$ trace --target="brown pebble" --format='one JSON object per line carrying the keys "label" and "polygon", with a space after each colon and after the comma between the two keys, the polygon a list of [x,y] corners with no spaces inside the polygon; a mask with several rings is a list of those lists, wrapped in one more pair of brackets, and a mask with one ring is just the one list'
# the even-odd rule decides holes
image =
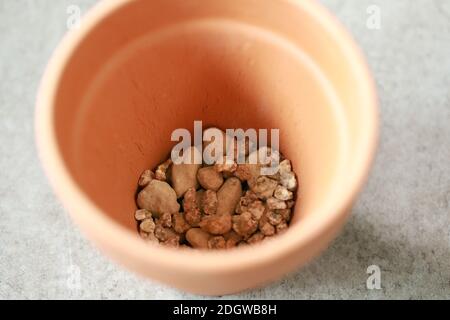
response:
{"label": "brown pebble", "polygon": [[247,190],[245,193],[245,195],[241,197],[237,206],[236,205],[235,213],[237,213],[239,214],[245,211],[247,211],[247,207],[253,202],[257,200],[258,200],[258,198],[251,190]]}
{"label": "brown pebble", "polygon": [[233,214],[242,194],[242,186],[240,180],[234,177],[230,177],[232,178],[227,179],[217,193],[218,202],[216,214],[221,215],[225,214],[227,215],[231,215]]}
{"label": "brown pebble", "polygon": [[205,249],[208,248],[208,241],[211,236],[206,232],[199,228],[190,228],[186,233],[186,239],[193,248]]}
{"label": "brown pebble", "polygon": [[282,161],[281,161],[279,165],[279,173],[284,175],[284,174],[288,173],[292,171],[292,167],[290,161],[286,159]]}
{"label": "brown pebble", "polygon": [[265,211],[265,207],[262,201],[256,200],[248,205],[246,210],[252,214],[252,218],[257,221],[260,219]]}
{"label": "brown pebble", "polygon": [[176,238],[178,242],[180,239],[179,235],[171,228],[167,228],[157,224],[155,228],[155,229],[154,233],[157,239],[161,241],[159,242],[164,242],[173,238]]}
{"label": "brown pebble", "polygon": [[153,233],[155,229],[155,224],[152,218],[146,218],[148,219],[144,219],[139,225],[141,230],[147,233]]}
{"label": "brown pebble", "polygon": [[297,181],[294,173],[292,172],[287,172],[289,173],[281,174],[280,175],[280,183],[289,190],[292,191],[294,191],[297,187]]}
{"label": "brown pebble", "polygon": [[150,170],[145,170],[141,175],[138,182],[138,185],[143,188],[147,186],[154,178],[155,177],[154,173]]}
{"label": "brown pebble", "polygon": [[291,213],[292,215],[291,209],[278,209],[276,210],[272,210],[276,213],[280,214],[283,218],[284,221],[289,222],[291,218]]}
{"label": "brown pebble", "polygon": [[267,199],[267,205],[268,209],[272,210],[273,209],[286,209],[287,207],[286,202],[275,198],[274,197],[270,197],[272,198]]}
{"label": "brown pebble", "polygon": [[291,200],[293,197],[293,193],[286,188],[286,187],[278,185],[275,190],[274,193],[274,197],[280,200],[286,201],[287,200]]}
{"label": "brown pebble", "polygon": [[183,202],[183,206],[185,214],[185,219],[190,225],[194,227],[198,226],[200,221],[201,221],[202,215],[199,206],[198,201],[198,197],[197,193],[194,188],[189,188],[186,192],[184,196]]}
{"label": "brown pebble", "polygon": [[199,224],[202,230],[214,235],[222,235],[230,231],[232,227],[231,215],[225,214],[217,214],[213,215],[204,217]]}
{"label": "brown pebble", "polygon": [[214,166],[210,166],[208,167],[204,167],[199,169],[197,173],[197,177],[198,181],[203,188],[207,190],[209,190],[218,191],[219,189],[222,185],[224,181],[222,174],[216,171],[215,167]]}
{"label": "brown pebble", "polygon": [[250,181],[250,185],[252,181],[256,181],[256,180],[260,175],[260,165],[256,164],[250,164],[247,163],[243,164],[238,164],[236,171],[233,174],[243,182]]}
{"label": "brown pebble", "polygon": [[196,202],[199,208],[201,209],[202,207],[203,198],[205,190],[204,189],[200,189],[196,191]]}
{"label": "brown pebble", "polygon": [[250,244],[253,244],[261,242],[265,237],[261,232],[258,232],[254,234],[246,241]]}
{"label": "brown pebble", "polygon": [[155,179],[157,179],[161,181],[168,181],[169,179],[169,169],[172,164],[172,160],[170,158],[163,163],[158,166],[155,172]]}
{"label": "brown pebble", "polygon": [[158,220],[158,224],[163,225],[161,226],[166,227],[168,228],[172,227],[172,214],[170,213],[163,213]]}
{"label": "brown pebble", "polygon": [[237,165],[233,160],[228,160],[226,156],[224,156],[220,163],[216,163],[214,167],[215,167],[216,172],[225,174],[229,176],[233,176],[233,174],[237,169],[238,166]]}
{"label": "brown pebble", "polygon": [[269,211],[267,214],[267,219],[269,223],[275,226],[283,222],[283,218],[281,214],[276,213],[272,211]]}
{"label": "brown pebble", "polygon": [[172,184],[178,198],[182,197],[189,188],[198,189],[197,172],[201,166],[201,164],[194,164],[194,154],[198,154],[201,160],[201,155],[196,147],[191,147],[187,153],[183,158],[190,161],[190,163],[173,164],[171,168],[171,178]]}
{"label": "brown pebble", "polygon": [[265,200],[273,196],[274,191],[278,184],[277,181],[271,179],[265,176],[261,176],[256,179],[255,185],[251,186],[251,190],[261,199]]}
{"label": "brown pebble", "polygon": [[187,222],[185,219],[183,214],[181,213],[175,213],[173,216],[173,228],[178,234],[182,234],[184,233],[192,227],[187,223]]}
{"label": "brown pebble", "polygon": [[179,211],[180,207],[177,201],[176,193],[170,186],[168,183],[153,179],[143,190],[139,192],[137,199],[137,203],[140,208],[149,210],[156,217],[158,217],[165,212],[174,213]]}
{"label": "brown pebble", "polygon": [[201,201],[198,197],[198,195],[195,189],[196,188],[190,188],[185,192],[184,197],[182,203],[183,203],[183,207],[184,211],[188,211],[194,209],[199,208],[199,202]]}
{"label": "brown pebble", "polygon": [[211,249],[225,249],[226,247],[226,242],[223,236],[213,236],[215,237],[211,237],[208,241],[208,248]]}
{"label": "brown pebble", "polygon": [[151,212],[149,210],[145,209],[139,209],[135,211],[135,218],[137,221],[141,221],[147,218],[151,218],[152,216]]}
{"label": "brown pebble", "polygon": [[226,241],[226,247],[229,248],[235,247],[242,239],[243,238],[239,235],[233,230],[232,230],[225,234],[224,233],[224,237]]}
{"label": "brown pebble", "polygon": [[197,227],[201,221],[202,217],[202,215],[199,208],[195,208],[184,212],[186,213],[185,214],[185,220],[193,227]]}
{"label": "brown pebble", "polygon": [[266,236],[271,236],[275,234],[275,227],[268,222],[266,222],[261,225],[261,223],[259,228],[261,232],[261,233],[265,235]]}
{"label": "brown pebble", "polygon": [[208,215],[212,215],[216,213],[218,204],[218,200],[217,193],[211,190],[206,190],[203,195],[201,202],[201,208],[204,214]]}
{"label": "brown pebble", "polygon": [[253,221],[252,216],[250,212],[245,212],[240,215],[233,216],[233,230],[238,234],[246,238],[248,237],[256,231],[258,227],[258,223],[254,220]]}

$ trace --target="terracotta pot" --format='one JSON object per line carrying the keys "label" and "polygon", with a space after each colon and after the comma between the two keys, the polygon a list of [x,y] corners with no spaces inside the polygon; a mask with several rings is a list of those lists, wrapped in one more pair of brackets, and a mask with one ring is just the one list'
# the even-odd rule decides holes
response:
{"label": "terracotta pot", "polygon": [[[82,21],[81,28],[68,34],[53,56],[44,77],[38,98],[36,120],[38,147],[43,164],[56,192],[74,219],[91,239],[116,261],[141,274],[186,291],[212,295],[233,293],[272,281],[302,265],[326,247],[346,220],[348,210],[367,176],[374,154],[377,138],[377,112],[374,86],[361,53],[341,26],[323,7],[313,1],[249,0],[224,1],[180,0],[157,0],[149,1],[109,0],[99,3]],[[286,233],[264,244],[226,251],[209,252],[171,249],[149,245],[138,237],[134,216],[137,178],[144,169],[153,167],[168,156],[171,147],[170,134],[176,128],[193,129],[193,120],[203,120],[204,125],[225,128],[280,128],[280,150],[291,160],[300,180],[300,191],[292,225]]]}

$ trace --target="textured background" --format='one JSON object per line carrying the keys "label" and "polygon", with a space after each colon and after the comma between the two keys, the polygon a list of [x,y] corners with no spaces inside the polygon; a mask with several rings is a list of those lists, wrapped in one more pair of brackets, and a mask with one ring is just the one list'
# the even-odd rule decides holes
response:
{"label": "textured background", "polygon": [[[375,166],[368,184],[353,211],[353,215],[340,236],[322,256],[301,270],[269,286],[231,297],[236,298],[337,298],[450,298],[450,49],[450,1],[446,0],[322,0],[350,30],[365,51],[377,82],[381,104],[381,141]],[[199,298],[140,278],[117,266],[100,254],[76,229],[49,188],[36,156],[33,132],[34,99],[39,80],[52,51],[66,30],[68,4],[80,5],[84,13],[96,0],[0,0],[0,294],[0,298],[138,298],[142,299]],[[382,270],[382,290],[366,289],[367,266],[377,264]],[[377,4],[381,10],[381,30],[371,30],[366,27],[366,9],[371,4]]]}

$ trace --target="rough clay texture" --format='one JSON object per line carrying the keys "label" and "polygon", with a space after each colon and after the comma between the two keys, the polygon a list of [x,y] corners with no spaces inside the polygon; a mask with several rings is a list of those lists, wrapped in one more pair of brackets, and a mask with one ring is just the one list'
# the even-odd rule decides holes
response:
{"label": "rough clay texture", "polygon": [[[375,1],[322,0],[351,30],[365,52],[377,83],[381,107],[381,140],[375,165],[368,184],[353,210],[352,216],[341,234],[324,254],[302,269],[271,285],[230,297],[239,298],[294,298],[299,299],[322,298],[342,299],[351,298],[375,299],[380,298],[450,298],[450,179],[450,72],[450,2],[443,0],[418,0],[412,5],[410,0],[379,0],[375,2],[381,8],[382,30],[371,30],[366,27],[366,8]],[[0,182],[0,298],[33,298],[132,299],[203,298],[180,292],[140,278],[111,262],[97,251],[72,223],[49,187],[36,156],[33,127],[34,102],[38,83],[50,54],[66,30],[67,6],[77,3],[84,12],[97,1],[91,0],[0,1]],[[367,266],[377,264],[382,272],[382,290],[366,289]]]}

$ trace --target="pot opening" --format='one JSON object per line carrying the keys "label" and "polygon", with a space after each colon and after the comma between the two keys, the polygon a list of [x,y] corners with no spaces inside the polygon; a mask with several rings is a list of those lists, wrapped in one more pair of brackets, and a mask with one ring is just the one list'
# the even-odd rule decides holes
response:
{"label": "pot opening", "polygon": [[79,45],[64,71],[56,99],[55,122],[59,146],[70,172],[85,194],[109,217],[135,233],[136,223],[133,214],[136,209],[135,198],[137,179],[143,170],[154,167],[167,158],[174,143],[170,139],[172,131],[179,128],[186,128],[192,132],[194,121],[202,120],[204,128],[280,129],[280,151],[290,160],[298,176],[300,188],[292,223],[301,222],[302,218],[312,212],[330,190],[344,153],[342,123],[338,120],[341,107],[320,70],[301,49],[279,35],[249,24],[226,19],[209,19],[185,20],[138,34],[122,38],[116,35],[117,42],[108,37],[122,24],[112,27],[113,16],[101,24]]}

